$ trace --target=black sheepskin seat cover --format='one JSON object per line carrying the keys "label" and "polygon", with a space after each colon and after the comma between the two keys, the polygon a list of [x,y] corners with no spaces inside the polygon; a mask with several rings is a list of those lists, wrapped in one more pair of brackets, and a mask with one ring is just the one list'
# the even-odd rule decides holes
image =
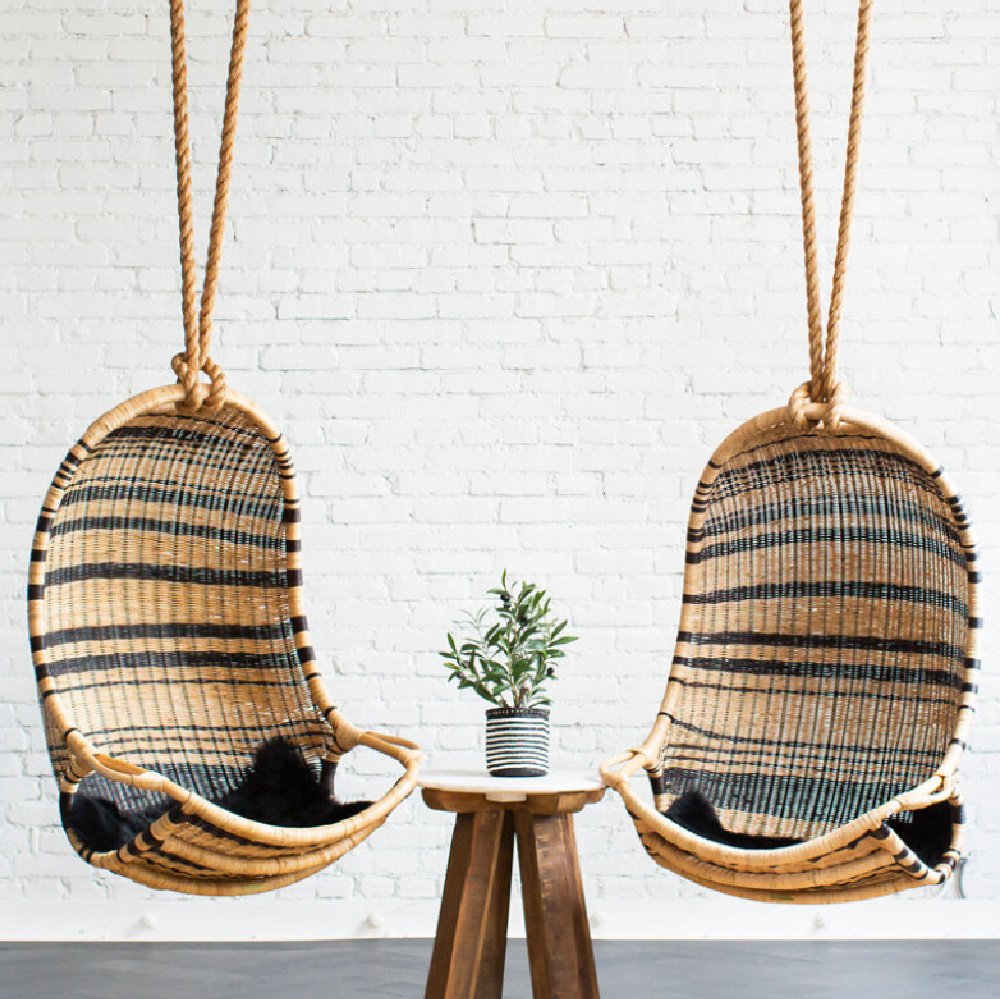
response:
{"label": "black sheepskin seat cover", "polygon": [[[251,766],[238,785],[214,803],[241,817],[276,826],[303,828],[331,824],[353,816],[372,803],[368,801],[341,803],[330,797],[318,774],[295,745],[282,738],[275,738],[258,747]],[[87,849],[102,852],[120,849],[172,807],[172,800],[124,810],[107,797],[87,793],[82,789],[64,801],[63,821],[66,828],[72,830]]]}
{"label": "black sheepskin seat cover", "polygon": [[[756,850],[774,849],[796,844],[800,839],[758,836],[731,832],[723,827],[711,802],[698,790],[686,790],[672,803],[664,814],[669,819],[691,832],[705,839],[739,849]],[[952,831],[951,808],[948,802],[942,802],[909,814],[906,822],[897,816],[884,823],[899,835],[906,845],[929,867],[936,866],[950,846]]]}

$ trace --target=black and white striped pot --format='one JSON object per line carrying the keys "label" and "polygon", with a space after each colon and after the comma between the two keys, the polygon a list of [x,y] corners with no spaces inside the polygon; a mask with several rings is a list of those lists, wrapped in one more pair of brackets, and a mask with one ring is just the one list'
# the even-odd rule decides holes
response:
{"label": "black and white striped pot", "polygon": [[486,710],[486,761],[488,773],[497,777],[529,777],[544,776],[549,771],[549,710],[544,708],[494,708]]}

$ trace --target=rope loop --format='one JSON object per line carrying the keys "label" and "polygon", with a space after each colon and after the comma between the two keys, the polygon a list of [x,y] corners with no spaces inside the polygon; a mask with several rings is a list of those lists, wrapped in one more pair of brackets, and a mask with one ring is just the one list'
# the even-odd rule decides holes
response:
{"label": "rope loop", "polygon": [[178,383],[184,387],[189,396],[192,394],[197,384],[197,370],[188,364],[188,356],[186,352],[182,352],[173,356],[171,360],[171,367],[177,378]]}
{"label": "rope loop", "polygon": [[202,369],[210,380],[209,389],[202,406],[210,414],[216,414],[225,401],[227,383],[224,371],[211,357],[205,357],[202,364]]}
{"label": "rope loop", "polygon": [[811,144],[803,0],[789,0],[798,161],[802,214],[802,227],[807,304],[810,380],[793,392],[788,404],[789,418],[795,426],[803,427],[812,422],[806,418],[806,407],[812,402],[825,406],[823,424],[833,431],[841,421],[843,391],[837,376],[840,322],[855,196],[865,93],[873,0],[859,0],[853,74],[853,84],[838,235],[828,315],[825,330],[821,310],[818,250]]}
{"label": "rope loop", "polygon": [[808,430],[816,422],[809,420],[806,414],[807,406],[811,403],[810,382],[804,382],[793,391],[788,403],[789,421],[800,431]]}
{"label": "rope loop", "polygon": [[[800,431],[812,430],[821,425],[831,432],[836,432],[841,426],[847,390],[843,383],[837,383],[825,401],[817,402],[812,396],[811,382],[804,382],[795,389],[791,395],[787,406],[789,422]],[[817,405],[821,407],[818,415],[809,416],[810,406],[814,412]]]}
{"label": "rope loop", "polygon": [[182,352],[173,356],[170,364],[180,385],[184,386],[186,393],[185,399],[177,405],[178,410],[189,416],[202,410],[208,415],[215,415],[225,402],[227,383],[224,371],[212,358],[207,357],[202,360],[200,370],[208,376],[210,382],[206,385],[198,379],[198,370],[193,370],[189,363],[186,353]]}
{"label": "rope loop", "polygon": [[193,388],[197,380],[197,373],[189,366],[186,352],[181,352],[173,356],[171,360],[171,367],[174,373],[177,377],[178,384],[182,385],[190,392]]}
{"label": "rope loop", "polygon": [[[234,153],[240,87],[247,36],[250,0],[236,0],[232,43],[226,89],[222,131],[208,250],[200,307],[197,302],[196,269],[194,257],[192,160],[189,133],[187,84],[187,58],[184,17],[184,0],[170,0],[171,63],[173,90],[173,107],[182,288],[182,312],[186,349],[172,359],[171,366],[187,395],[178,408],[191,414],[203,407],[214,413],[224,403],[226,380],[220,368],[209,356],[213,313],[221,261],[221,250]],[[205,372],[211,381],[208,390],[198,379],[199,372]]]}
{"label": "rope loop", "polygon": [[837,382],[829,393],[823,417],[823,424],[830,432],[837,432],[841,426],[844,403],[847,393],[846,388],[842,382]]}

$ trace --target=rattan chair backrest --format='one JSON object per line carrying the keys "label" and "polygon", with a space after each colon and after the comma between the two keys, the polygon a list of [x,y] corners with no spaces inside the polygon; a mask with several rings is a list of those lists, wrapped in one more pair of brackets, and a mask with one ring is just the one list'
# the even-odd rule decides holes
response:
{"label": "rattan chair backrest", "polygon": [[960,723],[960,709],[970,686],[970,618],[975,578],[974,553],[959,501],[929,458],[906,443],[861,426],[802,432],[786,421],[760,433],[738,434],[716,454],[699,487],[690,521],[683,617],[663,708],[671,729],[660,759],[669,796],[697,786],[721,809],[724,824],[734,831],[801,838],[820,835],[930,778],[943,763]]}
{"label": "rattan chair backrest", "polygon": [[[102,436],[74,448],[46,504],[35,549],[42,561],[32,596],[35,652],[63,725],[76,727],[96,750],[160,772],[212,799],[230,788],[263,740],[284,735],[313,757],[337,754],[322,714],[325,698],[319,690],[301,607],[297,501],[291,467],[281,436],[261,425],[250,410],[229,403],[212,416],[184,415],[159,409],[129,417]],[[52,730],[49,745],[57,761],[66,754],[64,732]]]}

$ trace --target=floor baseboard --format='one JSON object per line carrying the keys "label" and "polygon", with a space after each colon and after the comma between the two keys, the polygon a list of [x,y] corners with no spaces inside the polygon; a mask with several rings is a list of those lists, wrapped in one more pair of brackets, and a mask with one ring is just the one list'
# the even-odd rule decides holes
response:
{"label": "floor baseboard", "polygon": [[[437,901],[282,899],[279,894],[238,899],[206,899],[162,895],[146,899],[45,902],[8,899],[0,907],[0,939],[12,941],[291,941],[431,937],[435,930],[438,905]],[[711,899],[614,901],[597,899],[589,901],[593,937],[606,940],[834,940],[921,939],[1000,939],[1000,901],[896,897],[834,906],[780,906],[720,897]],[[511,936],[523,936],[523,922],[517,901],[512,899]]]}

